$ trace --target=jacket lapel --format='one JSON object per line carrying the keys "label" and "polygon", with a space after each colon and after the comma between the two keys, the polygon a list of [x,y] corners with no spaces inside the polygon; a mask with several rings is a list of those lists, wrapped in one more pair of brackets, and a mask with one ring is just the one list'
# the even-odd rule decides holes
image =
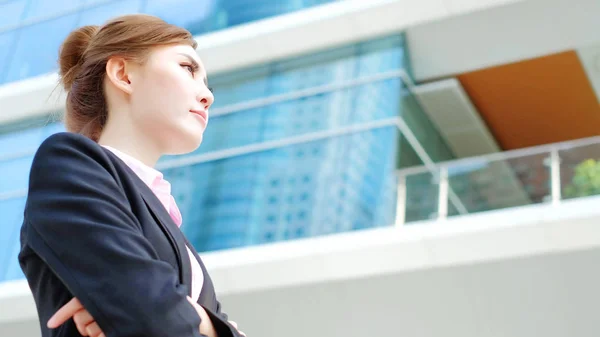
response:
{"label": "jacket lapel", "polygon": [[185,239],[181,231],[173,221],[165,208],[149,187],[140,179],[135,175],[134,180],[142,197],[156,221],[168,238],[176,253],[179,264],[179,274],[180,282],[188,287],[188,295],[191,296],[191,286],[192,280],[190,260],[186,250]]}
{"label": "jacket lapel", "polygon": [[188,253],[185,246],[186,242],[185,238],[179,227],[175,224],[165,208],[153,192],[138,176],[135,172],[117,156],[108,149],[103,150],[107,153],[123,166],[125,170],[129,173],[142,197],[155,220],[167,237],[171,244],[175,252],[179,266],[179,282],[188,287],[188,295],[191,296],[192,272]]}

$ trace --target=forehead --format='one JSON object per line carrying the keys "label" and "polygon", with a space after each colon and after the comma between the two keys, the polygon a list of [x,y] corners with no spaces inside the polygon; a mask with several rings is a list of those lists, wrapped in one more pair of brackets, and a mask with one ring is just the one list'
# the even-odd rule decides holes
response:
{"label": "forehead", "polygon": [[189,45],[169,45],[165,46],[160,46],[155,48],[151,54],[151,57],[164,58],[184,58],[188,57],[202,66],[202,63],[195,50]]}

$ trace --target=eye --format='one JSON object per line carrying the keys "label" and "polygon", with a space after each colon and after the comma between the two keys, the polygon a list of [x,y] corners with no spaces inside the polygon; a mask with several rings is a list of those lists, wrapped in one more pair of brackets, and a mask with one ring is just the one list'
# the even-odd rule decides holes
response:
{"label": "eye", "polygon": [[193,66],[195,65],[187,64],[181,64],[182,67],[186,69],[193,75],[194,75],[197,69],[195,69],[197,68]]}

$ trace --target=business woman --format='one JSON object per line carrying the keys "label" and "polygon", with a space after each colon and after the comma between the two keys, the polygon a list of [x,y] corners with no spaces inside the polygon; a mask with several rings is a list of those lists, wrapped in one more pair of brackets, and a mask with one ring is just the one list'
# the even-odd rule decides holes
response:
{"label": "business woman", "polygon": [[[85,26],[74,31],[65,39],[60,52],[60,79],[67,93],[65,122],[68,132],[52,135],[42,143],[33,160],[21,236],[20,263],[32,291],[40,319],[42,336],[166,337],[237,336],[242,335],[222,311],[210,278],[198,254],[179,229],[183,220],[170,191],[170,186],[161,173],[152,168],[162,155],[187,153],[196,149],[201,143],[213,97],[207,86],[206,73],[195,51],[196,44],[189,32],[152,16],[133,15],[116,18],[101,26]],[[47,325],[48,319],[62,307],[61,311]]]}

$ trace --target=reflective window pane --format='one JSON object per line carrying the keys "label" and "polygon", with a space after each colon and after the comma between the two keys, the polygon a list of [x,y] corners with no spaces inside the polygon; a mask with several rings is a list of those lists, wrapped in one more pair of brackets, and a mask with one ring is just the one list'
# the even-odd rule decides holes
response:
{"label": "reflective window pane", "polygon": [[[158,16],[168,22],[185,28],[193,32],[207,31],[218,22],[218,18],[215,12],[218,1],[214,0],[206,0],[202,1],[192,0],[149,0],[144,9],[144,13]],[[213,23],[209,22],[216,21]]]}
{"label": "reflective window pane", "polygon": [[80,7],[84,4],[84,0],[70,0],[66,1],[46,0],[29,0],[30,3],[25,14],[25,19],[39,19],[46,18],[59,15],[63,13],[72,13],[72,11]]}
{"label": "reflective window pane", "polygon": [[[0,4],[0,29],[7,27],[12,26],[19,23],[23,17],[24,10],[26,5],[26,0],[14,0],[12,1],[8,1]],[[0,51],[2,50],[0,47]]]}
{"label": "reflective window pane", "polygon": [[14,52],[6,80],[7,82],[14,81],[51,72],[58,68],[58,53],[60,45],[66,37],[75,27],[78,15],[74,14],[43,22],[19,29],[19,39]]}
{"label": "reflective window pane", "polygon": [[181,0],[170,1],[164,0],[148,0],[143,12],[156,15],[171,23],[179,25],[187,29],[194,34],[200,34],[218,30],[299,10],[317,5],[332,2],[336,0],[319,0],[299,1],[295,0],[273,1],[239,0],[207,0],[203,1]]}
{"label": "reflective window pane", "polygon": [[10,57],[14,50],[14,44],[16,36],[15,31],[8,31],[10,32],[1,33],[0,36],[0,84],[4,82],[5,75],[9,68],[8,63]]}
{"label": "reflective window pane", "polygon": [[29,155],[21,157],[2,161],[0,161],[0,194],[7,192],[11,192],[25,189],[28,185],[28,176],[34,155]]}
{"label": "reflective window pane", "polygon": [[568,199],[596,195],[600,195],[600,144],[592,144],[583,146],[575,147],[559,151],[560,161],[561,165],[560,169],[561,177],[561,195],[563,199]]}
{"label": "reflective window pane", "polygon": [[370,131],[290,146],[282,148],[190,166],[166,170],[165,175],[171,182],[184,217],[184,230],[198,250],[204,251],[222,249],[375,227],[392,225],[394,217],[395,189],[394,175],[396,155],[395,148],[381,144],[395,144],[398,136],[396,127],[387,127]]}
{"label": "reflective window pane", "polygon": [[[0,282],[1,282],[7,279],[8,273],[13,279],[17,273],[14,270],[14,264],[12,260],[14,257],[15,246],[19,246],[19,232],[22,221],[25,202],[25,198],[13,198],[9,199],[0,200],[0,214],[2,214],[2,226],[0,226]],[[9,268],[11,269],[9,274]]]}
{"label": "reflective window pane", "polygon": [[40,121],[42,125],[5,133],[5,134],[0,133],[0,163],[3,158],[10,157],[14,155],[29,151],[35,151],[42,141],[52,134],[58,132],[63,131],[64,127],[62,123],[52,122],[54,123],[48,123]]}
{"label": "reflective window pane", "polygon": [[77,26],[92,25],[101,25],[110,19],[121,15],[139,13],[141,8],[142,0],[127,0],[123,1],[117,1],[89,8],[82,12]]}

